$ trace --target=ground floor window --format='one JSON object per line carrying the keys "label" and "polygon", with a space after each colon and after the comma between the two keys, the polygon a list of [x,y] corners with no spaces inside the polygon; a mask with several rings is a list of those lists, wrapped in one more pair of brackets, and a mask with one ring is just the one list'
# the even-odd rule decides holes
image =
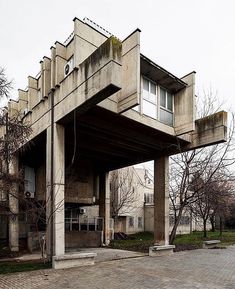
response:
{"label": "ground floor window", "polygon": [[129,225],[130,229],[132,227],[134,227],[134,217],[129,217]]}
{"label": "ground floor window", "polygon": [[138,217],[138,228],[142,228],[143,226],[143,221],[142,217]]}

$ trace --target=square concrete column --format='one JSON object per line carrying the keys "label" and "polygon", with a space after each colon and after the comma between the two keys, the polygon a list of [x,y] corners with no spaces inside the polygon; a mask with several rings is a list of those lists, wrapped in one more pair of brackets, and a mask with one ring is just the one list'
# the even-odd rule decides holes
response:
{"label": "square concrete column", "polygon": [[54,201],[53,199],[54,225],[54,252],[56,256],[65,254],[65,229],[64,206],[64,202],[65,180],[65,148],[64,129],[63,125],[55,124],[54,133],[54,176],[53,195]]}
{"label": "square concrete column", "polygon": [[169,245],[169,178],[169,160],[168,156],[162,156],[154,161],[154,246],[149,248],[149,256],[153,257],[161,255],[167,255],[172,253],[175,246],[173,245]]}
{"label": "square concrete column", "polygon": [[[9,207],[11,214],[10,212],[9,219],[9,246],[11,251],[19,251],[19,223],[18,219],[19,209],[19,201],[18,197],[19,189],[19,185],[16,181],[16,183],[13,183],[10,189],[9,194]],[[9,173],[12,175],[17,175],[18,173],[19,168],[18,163],[18,156],[14,156],[10,163],[9,168]]]}
{"label": "square concrete column", "polygon": [[[64,132],[64,127],[58,124],[54,124],[54,130],[52,134],[51,126],[47,130],[47,155],[46,172],[47,194],[47,253],[51,256],[51,245],[53,245],[53,255],[59,256],[64,254],[65,250],[65,232],[64,207],[65,173],[65,152],[64,145],[65,147]],[[53,135],[53,144],[51,144],[51,136]],[[53,238],[53,242],[51,242],[51,234]],[[53,175],[52,175],[51,171],[53,169]],[[51,188],[51,182],[53,183]]]}
{"label": "square concrete column", "polygon": [[110,241],[110,232],[109,228],[110,216],[110,190],[109,177],[109,173],[105,173],[100,175],[99,186],[100,184],[99,197],[99,216],[103,218],[104,219],[103,228],[103,242],[105,245],[109,245]]}
{"label": "square concrete column", "polygon": [[52,241],[53,243],[52,236],[52,231],[53,233],[52,224],[52,196],[53,192],[52,190],[53,186],[51,186],[51,177],[52,179],[51,170],[52,155],[51,150],[52,146],[51,141],[52,143],[51,134],[51,126],[47,128],[46,149],[46,252],[48,257],[52,257],[53,253],[52,252]]}
{"label": "square concrete column", "polygon": [[169,245],[169,181],[168,177],[169,173],[169,160],[168,156],[164,156],[159,158],[154,161],[154,245]]}

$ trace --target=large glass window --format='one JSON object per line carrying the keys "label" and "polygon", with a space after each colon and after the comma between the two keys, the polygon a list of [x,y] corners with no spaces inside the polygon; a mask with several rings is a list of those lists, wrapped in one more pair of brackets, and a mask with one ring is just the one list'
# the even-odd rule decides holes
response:
{"label": "large glass window", "polygon": [[160,121],[168,125],[173,126],[173,95],[169,92],[166,90],[162,88],[160,88]]}
{"label": "large glass window", "polygon": [[142,81],[142,100],[141,105],[134,108],[135,110],[141,112],[146,115],[158,120],[166,125],[173,126],[174,122],[174,95],[167,90],[159,86],[148,78],[143,76]]}
{"label": "large glass window", "polygon": [[143,114],[144,114],[156,119],[157,117],[157,101],[156,84],[149,80],[145,78],[143,78]]}

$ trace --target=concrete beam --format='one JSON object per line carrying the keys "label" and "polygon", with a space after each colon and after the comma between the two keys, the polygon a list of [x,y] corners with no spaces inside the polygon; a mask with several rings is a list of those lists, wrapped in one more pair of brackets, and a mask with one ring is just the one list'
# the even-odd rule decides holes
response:
{"label": "concrete beam", "polygon": [[[121,42],[113,37],[111,37],[97,49],[69,75],[60,84],[60,88],[55,90],[55,121],[59,121],[63,117],[75,109],[78,109],[78,112],[83,112],[94,106],[120,89],[122,84],[121,81]],[[61,100],[61,92],[65,91],[66,95]]]}
{"label": "concrete beam", "polygon": [[195,125],[195,129],[190,135],[191,139],[191,143],[186,147],[186,150],[189,150],[198,148],[210,145],[217,144],[222,142],[226,142],[227,138],[227,112],[223,111],[211,115],[197,120],[196,119]]}

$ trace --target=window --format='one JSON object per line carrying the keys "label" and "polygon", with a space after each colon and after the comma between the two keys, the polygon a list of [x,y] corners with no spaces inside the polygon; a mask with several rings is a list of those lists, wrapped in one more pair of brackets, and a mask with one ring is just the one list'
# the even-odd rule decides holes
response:
{"label": "window", "polygon": [[169,92],[166,90],[162,88],[160,88],[160,121],[168,125],[172,126],[173,124],[173,95]]}
{"label": "window", "polygon": [[143,217],[138,217],[138,228],[142,228],[143,227],[142,218]]}
{"label": "window", "polygon": [[157,95],[156,90],[157,92],[156,85],[156,84],[149,80],[145,78],[143,78],[143,114],[144,114],[151,117],[156,119],[157,117],[157,106],[156,98],[157,100]]}
{"label": "window", "polygon": [[174,123],[174,95],[167,90],[159,86],[154,82],[146,77],[142,76],[142,95],[141,110],[139,105],[133,109],[137,111],[152,118],[157,119],[161,122],[172,127]]}
{"label": "window", "polygon": [[129,217],[129,227],[134,227],[134,217]]}
{"label": "window", "polygon": [[145,199],[145,203],[152,203],[153,205],[154,201],[154,194],[150,193],[145,193],[144,197]]}

